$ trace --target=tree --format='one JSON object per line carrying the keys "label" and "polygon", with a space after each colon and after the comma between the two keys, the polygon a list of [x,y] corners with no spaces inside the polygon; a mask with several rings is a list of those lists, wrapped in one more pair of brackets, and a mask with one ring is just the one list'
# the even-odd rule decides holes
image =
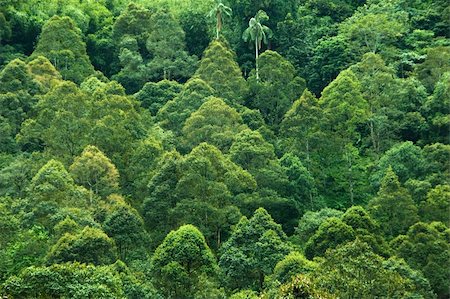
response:
{"label": "tree", "polygon": [[434,91],[436,83],[440,80],[443,74],[450,71],[450,63],[448,62],[450,58],[450,47],[442,47],[437,47],[428,49],[427,53],[426,58],[423,63],[419,64],[416,70],[418,77],[422,82],[429,92]]}
{"label": "tree", "polygon": [[295,233],[295,242],[303,248],[306,243],[314,234],[321,225],[324,222],[328,219],[333,217],[338,218],[343,214],[343,212],[336,210],[328,208],[324,208],[318,211],[307,211],[300,219],[297,226]]}
{"label": "tree", "polygon": [[123,201],[114,204],[110,212],[107,216],[103,224],[104,230],[108,235],[108,236],[114,240],[117,247],[118,255],[120,259],[127,262],[136,259],[144,260],[147,258],[145,249],[147,238],[148,240],[147,234],[144,228],[144,223],[142,218],[136,210]]}
{"label": "tree", "polygon": [[199,78],[206,82],[214,91],[214,95],[223,99],[231,105],[242,104],[248,92],[248,86],[236,61],[236,55],[230,48],[225,40],[213,40],[206,49],[193,78]]}
{"label": "tree", "polygon": [[259,77],[259,81],[255,78],[254,73],[250,73],[248,80],[251,94],[252,94],[252,101],[248,104],[252,107],[259,110],[265,118],[267,124],[274,127],[278,126],[282,118],[293,102],[297,98],[302,94],[306,84],[304,79],[296,76],[296,72],[292,64],[276,52],[268,50],[258,57]]}
{"label": "tree", "polygon": [[354,241],[344,244],[331,251],[327,252],[324,262],[316,268],[318,270],[313,273],[314,281],[319,288],[327,291],[340,298],[350,298],[354,296],[358,298],[369,298],[386,296],[390,298],[397,297],[402,297],[408,288],[408,285],[400,274],[390,269],[383,268],[384,259],[371,251],[370,247],[365,243],[358,239]]}
{"label": "tree", "polygon": [[215,6],[212,8],[208,14],[208,17],[214,17],[216,20],[216,37],[217,41],[219,38],[219,34],[222,28],[223,24],[223,17],[226,16],[230,17],[232,13],[232,9],[229,7],[223,4],[221,0],[216,0]]}
{"label": "tree", "polygon": [[318,265],[314,262],[308,260],[299,252],[294,251],[286,255],[284,259],[278,262],[275,267],[271,279],[275,280],[283,284],[289,282],[295,276],[299,274],[307,274],[313,272]]}
{"label": "tree", "polygon": [[333,249],[340,245],[355,240],[355,233],[352,227],[343,222],[340,218],[332,217],[326,220],[320,225],[318,229],[314,234],[308,241],[305,246],[305,255],[309,260],[316,256],[323,256],[328,249]]}
{"label": "tree", "polygon": [[411,226],[405,235],[399,235],[396,239],[392,240],[391,245],[397,255],[402,258],[413,268],[421,271],[429,281],[433,290],[438,296],[438,298],[445,298],[449,293],[449,282],[447,278],[450,274],[450,270],[446,266],[450,261],[450,247],[448,240],[449,229],[445,224],[438,222],[427,223],[419,222]]}
{"label": "tree", "polygon": [[203,80],[199,78],[193,78],[184,84],[181,91],[174,99],[168,101],[158,112],[156,117],[160,125],[163,129],[170,130],[176,135],[180,135],[184,124],[187,118],[195,111],[211,96],[215,93],[211,86]]}
{"label": "tree", "polygon": [[173,222],[178,224],[185,223],[191,223],[201,228],[210,245],[218,248],[229,233],[232,227],[240,219],[240,214],[237,208],[233,204],[232,198],[238,194],[250,192],[256,189],[256,183],[253,177],[246,171],[232,162],[226,157],[215,147],[206,143],[202,143],[185,156],[178,170],[179,176],[174,192],[180,200],[171,211]]}
{"label": "tree", "polygon": [[224,271],[225,278],[231,289],[239,288],[244,289],[249,288],[257,290],[261,290],[264,282],[264,277],[271,274],[277,262],[281,260],[289,251],[289,246],[286,242],[286,236],[279,225],[273,221],[272,217],[262,208],[258,208],[251,218],[242,217],[227,242],[223,244],[222,251],[219,261],[219,265]]}
{"label": "tree", "polygon": [[[399,99],[396,104],[393,100],[394,94],[399,95],[403,90],[401,81],[396,80],[394,70],[386,65],[382,58],[378,54],[370,53],[366,53],[360,62],[350,67],[364,88],[361,88],[362,95],[368,106],[368,117],[367,122],[368,132],[361,137],[367,139],[365,143],[370,144],[376,157],[386,150],[392,145],[392,141],[398,138],[396,133],[398,130],[394,118],[394,114],[405,114],[409,111],[400,106],[403,104]],[[410,90],[405,91],[404,102],[411,106],[413,103],[412,98],[413,92]],[[416,111],[418,107],[415,107],[411,110]],[[404,97],[397,96],[401,99]]]}
{"label": "tree", "polygon": [[376,53],[380,52],[388,57],[392,55],[390,52],[392,46],[407,30],[407,17],[406,12],[397,10],[393,3],[375,3],[359,7],[356,12],[349,18],[342,22],[339,26],[339,32],[353,43],[353,49],[361,54],[368,52]]}
{"label": "tree", "polygon": [[448,143],[448,131],[450,127],[450,108],[449,110],[450,102],[450,71],[442,75],[436,84],[432,96],[427,99],[422,108],[423,114],[427,120],[429,128],[424,139],[431,142],[437,142]]}
{"label": "tree", "polygon": [[438,185],[429,191],[426,198],[426,201],[421,203],[420,209],[423,219],[430,222],[435,221],[439,221],[445,223],[450,227],[450,220],[448,216],[450,211],[450,204],[448,200],[450,193],[450,185]]}
{"label": "tree", "polygon": [[410,141],[396,144],[386,151],[379,161],[376,169],[372,175],[371,179],[375,188],[379,187],[383,178],[386,174],[389,167],[394,171],[400,183],[404,183],[409,179],[417,179],[421,178],[425,170],[424,168],[426,162],[423,155],[422,149]]}
{"label": "tree", "polygon": [[124,292],[122,288],[122,282],[117,272],[110,266],[98,266],[75,263],[67,263],[65,264],[56,264],[49,266],[28,267],[17,276],[10,277],[6,283],[4,290],[7,295],[16,298],[52,298],[65,297],[79,299],[89,297],[99,297],[107,299],[120,298],[124,296]]}
{"label": "tree", "polygon": [[286,149],[302,158],[308,170],[312,171],[314,167],[313,166],[312,154],[316,147],[317,137],[316,137],[319,130],[319,124],[322,112],[317,99],[308,89],[305,89],[300,98],[296,100],[285,114],[280,127],[280,134],[285,139],[281,141],[286,148]]}
{"label": "tree", "polygon": [[150,248],[155,248],[163,240],[166,235],[172,228],[172,224],[169,215],[170,210],[174,208],[177,202],[179,201],[178,194],[174,192],[180,176],[179,169],[182,159],[181,155],[177,151],[172,151],[163,154],[161,159],[157,164],[157,170],[149,180],[147,189],[148,195],[143,201],[141,211],[147,230],[150,234]]}
{"label": "tree", "polygon": [[192,113],[186,121],[182,130],[187,150],[194,147],[202,142],[206,142],[217,147],[223,152],[227,152],[231,145],[235,135],[245,128],[241,117],[237,111],[226,104],[222,99],[213,97],[204,102],[196,112]]}
{"label": "tree", "polygon": [[151,269],[156,287],[161,290],[166,297],[186,298],[190,298],[198,286],[200,275],[207,275],[213,280],[218,270],[217,263],[202,234],[197,228],[192,225],[183,225],[178,230],[170,232],[156,250],[151,260]]}
{"label": "tree", "polygon": [[360,139],[359,127],[366,124],[369,113],[368,104],[364,99],[361,92],[362,88],[354,73],[350,70],[345,70],[339,74],[337,78],[326,87],[323,91],[319,103],[323,110],[323,116],[320,122],[321,127],[323,142],[320,148],[319,157],[323,159],[319,165],[320,169],[318,176],[313,172],[315,177],[321,178],[323,184],[319,190],[327,195],[329,201],[335,200],[335,205],[352,205],[356,202],[365,199],[365,178],[366,173],[365,169],[364,160],[360,158],[360,152],[357,146]]}
{"label": "tree", "polygon": [[63,263],[71,261],[77,261],[83,263],[93,263],[94,265],[111,264],[115,262],[117,258],[117,249],[113,240],[108,237],[103,231],[96,228],[86,227],[78,233],[73,235],[69,233],[64,234],[49,251],[47,257],[47,264]]}
{"label": "tree", "polygon": [[148,109],[152,115],[156,115],[161,108],[169,101],[172,100],[177,96],[178,96],[182,89],[182,85],[175,81],[164,80],[157,82],[147,82],[140,91],[133,95],[140,101],[142,107]]}
{"label": "tree", "polygon": [[254,42],[255,50],[256,72],[256,79],[258,82],[259,78],[258,52],[261,48],[263,41],[266,45],[268,42],[268,38],[272,38],[272,32],[268,26],[262,24],[263,22],[268,20],[269,18],[265,11],[259,10],[255,16],[251,18],[249,22],[248,27],[243,33],[243,38],[246,42],[250,40]]}
{"label": "tree", "polygon": [[389,167],[381,183],[381,186],[376,197],[369,202],[369,210],[372,216],[380,223],[382,230],[386,237],[392,238],[407,231],[408,228],[419,220],[417,213],[417,208],[410,195],[406,189],[401,186],[397,176],[391,167]]}
{"label": "tree", "polygon": [[166,79],[171,80],[185,81],[193,74],[197,61],[197,57],[188,55],[185,44],[185,34],[179,23],[170,12],[169,10],[163,8],[154,13],[150,18],[151,25],[146,42],[147,49],[152,58],[148,64],[149,79],[156,80]]}
{"label": "tree", "polygon": [[35,58],[40,55],[47,57],[60,72],[64,79],[72,80],[77,83],[81,83],[84,79],[93,73],[94,69],[90,62],[86,52],[86,46],[82,39],[81,31],[70,17],[65,17],[53,16],[43,27],[42,32],[36,48],[31,57]]}
{"label": "tree", "polygon": [[50,160],[38,171],[32,179],[29,188],[29,196],[32,196],[37,202],[42,201],[48,201],[66,205],[74,204],[72,201],[73,193],[75,185],[73,179],[67,171],[61,162],[54,160]]}
{"label": "tree", "polygon": [[69,169],[75,181],[79,184],[84,186],[96,194],[104,197],[119,190],[119,186],[118,182],[119,178],[119,173],[114,165],[97,147],[89,145],[84,149],[80,156],[76,157]]}

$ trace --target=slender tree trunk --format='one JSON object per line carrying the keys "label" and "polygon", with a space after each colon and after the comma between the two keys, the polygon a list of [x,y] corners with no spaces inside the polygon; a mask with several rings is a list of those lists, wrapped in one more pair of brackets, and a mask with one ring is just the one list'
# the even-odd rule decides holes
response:
{"label": "slender tree trunk", "polygon": [[256,78],[258,82],[259,80],[259,75],[258,58],[258,40],[256,37],[255,42],[255,54],[256,60],[255,58],[256,72]]}
{"label": "slender tree trunk", "polygon": [[222,24],[221,20],[221,16],[218,12],[217,14],[217,19],[216,34],[216,39],[219,39],[219,33],[222,25],[221,22]]}

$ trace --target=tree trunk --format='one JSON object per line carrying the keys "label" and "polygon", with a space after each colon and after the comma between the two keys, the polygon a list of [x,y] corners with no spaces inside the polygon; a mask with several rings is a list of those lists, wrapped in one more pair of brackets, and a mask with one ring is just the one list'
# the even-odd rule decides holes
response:
{"label": "tree trunk", "polygon": [[256,78],[258,82],[259,80],[259,75],[258,58],[258,40],[256,37],[255,42],[255,57],[256,73]]}

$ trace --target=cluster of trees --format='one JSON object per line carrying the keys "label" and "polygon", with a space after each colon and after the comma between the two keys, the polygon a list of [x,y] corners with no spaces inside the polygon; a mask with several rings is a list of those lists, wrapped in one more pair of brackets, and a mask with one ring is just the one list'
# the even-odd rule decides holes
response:
{"label": "cluster of trees", "polygon": [[448,1],[356,0],[183,1],[71,0],[67,1],[5,0],[0,7],[0,296],[17,298],[450,298],[450,25]]}

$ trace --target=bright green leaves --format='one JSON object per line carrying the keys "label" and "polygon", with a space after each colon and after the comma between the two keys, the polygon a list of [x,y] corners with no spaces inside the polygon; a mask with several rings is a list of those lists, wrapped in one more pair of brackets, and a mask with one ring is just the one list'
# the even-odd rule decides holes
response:
{"label": "bright green leaves", "polygon": [[444,297],[448,295],[449,289],[449,282],[447,278],[450,274],[450,270],[444,265],[448,265],[450,261],[450,247],[448,241],[449,228],[442,223],[434,222],[430,224],[419,222],[409,228],[407,234],[399,236],[390,243],[398,256],[405,259],[412,268],[419,269],[423,272],[424,276],[428,279],[435,293],[440,297]]}
{"label": "bright green leaves", "polygon": [[227,152],[232,143],[234,136],[246,127],[243,123],[242,118],[236,110],[230,107],[222,100],[218,98],[210,98],[195,112],[187,119],[182,130],[186,142],[187,148],[192,148],[202,142],[206,142],[217,147],[223,152]]}
{"label": "bright green leaves", "polygon": [[239,210],[232,203],[232,198],[239,194],[253,191],[256,187],[256,182],[250,174],[224,156],[218,149],[206,143],[202,143],[184,157],[180,157],[177,153],[167,154],[158,167],[159,171],[155,173],[149,184],[150,194],[143,204],[144,218],[148,226],[164,234],[169,227],[159,225],[161,221],[168,224],[192,223],[200,228],[210,243],[219,246],[222,241],[222,234],[226,234],[230,231],[230,227],[237,222],[240,216]]}
{"label": "bright green leaves", "polygon": [[81,83],[84,79],[93,73],[94,69],[90,62],[86,52],[86,46],[82,39],[81,32],[76,26],[72,19],[68,17],[63,17],[53,16],[43,27],[42,32],[38,43],[36,49],[33,53],[33,57],[40,55],[47,57],[60,72],[64,79],[72,80],[77,83]]}
{"label": "bright green leaves", "polygon": [[146,47],[148,51],[153,58],[148,65],[148,71],[153,75],[149,76],[151,80],[159,80],[163,79],[184,81],[191,76],[195,69],[197,60],[197,56],[191,56],[186,52],[185,38],[185,34],[179,23],[167,9],[160,9],[150,17],[151,26],[146,43]]}
{"label": "bright green leaves", "polygon": [[217,273],[217,265],[215,259],[202,234],[197,228],[191,225],[180,226],[178,230],[170,232],[166,237],[162,243],[156,250],[151,261],[151,270],[156,285],[166,297],[187,298],[191,298],[197,288],[201,287],[199,284],[201,275],[206,275],[212,279]]}
{"label": "bright green leaves", "polygon": [[152,115],[156,115],[160,108],[164,106],[169,100],[173,100],[180,92],[183,86],[175,81],[163,80],[156,83],[154,82],[147,82],[144,86],[135,96],[141,103],[141,107],[149,109]]}
{"label": "bright green leaves", "polygon": [[70,167],[70,171],[75,180],[78,184],[82,185],[96,194],[104,197],[114,192],[118,192],[118,184],[119,174],[117,170],[110,160],[95,146],[87,146],[83,151],[80,156],[76,157],[73,163]]}
{"label": "bright green leaves", "polygon": [[[75,263],[60,264],[62,265],[57,264],[46,267],[30,267],[25,270],[18,276],[11,277],[6,283],[4,289],[7,294],[16,298],[24,297],[29,298],[43,297],[47,298],[64,297],[78,299],[92,297],[110,299],[137,296],[140,298],[155,298],[156,292],[152,288],[138,280],[128,269],[123,263],[119,263],[109,266],[98,266]],[[147,295],[151,297],[143,297]]]}
{"label": "bright green leaves", "polygon": [[50,250],[47,257],[48,264],[69,262],[70,261],[77,261],[83,263],[91,263],[95,265],[110,264],[115,262],[117,258],[117,250],[114,241],[107,236],[103,231],[95,228],[86,227],[82,230],[75,234],[65,233]]}
{"label": "bright green leaves", "polygon": [[51,160],[42,167],[32,179],[29,189],[30,194],[38,201],[50,201],[58,203],[70,203],[71,196],[75,186],[73,179],[67,171],[61,162],[55,160]]}
{"label": "bright green leaves", "polygon": [[214,95],[222,98],[230,104],[242,104],[245,97],[248,91],[248,88],[245,80],[242,76],[241,70],[236,62],[236,54],[230,50],[226,43],[218,40],[213,40],[203,54],[203,56],[195,73],[194,76],[203,80],[211,86],[215,91]]}

